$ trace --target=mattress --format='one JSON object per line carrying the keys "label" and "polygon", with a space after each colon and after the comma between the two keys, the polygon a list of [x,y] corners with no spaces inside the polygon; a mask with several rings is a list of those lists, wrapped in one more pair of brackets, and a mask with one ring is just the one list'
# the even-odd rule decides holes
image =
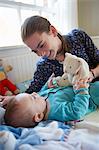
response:
{"label": "mattress", "polygon": [[84,120],[87,121],[94,122],[95,123],[99,123],[99,109],[97,109],[97,110],[87,115],[86,115]]}

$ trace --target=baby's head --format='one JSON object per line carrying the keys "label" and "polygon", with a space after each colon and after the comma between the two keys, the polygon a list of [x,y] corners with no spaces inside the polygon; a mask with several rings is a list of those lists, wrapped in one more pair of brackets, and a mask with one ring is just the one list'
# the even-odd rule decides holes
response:
{"label": "baby's head", "polygon": [[35,124],[39,122],[44,118],[44,114],[46,107],[46,102],[44,98],[44,97],[39,96],[37,93],[28,94],[26,93],[23,93],[19,94],[8,103],[4,117],[5,121],[6,124],[9,125],[16,127],[31,127],[35,126]]}

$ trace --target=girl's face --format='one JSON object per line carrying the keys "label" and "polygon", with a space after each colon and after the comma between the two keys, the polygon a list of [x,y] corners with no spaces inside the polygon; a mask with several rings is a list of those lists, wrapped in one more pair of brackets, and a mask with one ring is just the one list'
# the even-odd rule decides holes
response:
{"label": "girl's face", "polygon": [[33,52],[34,52],[39,56],[45,57],[43,56],[45,56],[49,58],[50,59],[55,59],[57,55],[57,53],[61,48],[62,44],[61,46],[62,43],[60,39],[58,38],[57,34],[57,30],[52,26],[50,26],[50,30],[49,33],[44,32],[42,33],[36,32],[30,36],[30,37],[25,40],[25,44],[30,48],[31,48]]}

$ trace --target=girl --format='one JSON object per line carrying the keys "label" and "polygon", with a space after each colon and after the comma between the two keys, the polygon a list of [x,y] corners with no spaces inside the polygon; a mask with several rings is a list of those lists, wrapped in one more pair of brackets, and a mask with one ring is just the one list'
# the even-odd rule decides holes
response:
{"label": "girl", "polygon": [[42,57],[38,63],[37,66],[37,70],[35,71],[33,79],[30,86],[29,87],[26,91],[28,93],[32,93],[33,91],[38,92],[52,74],[53,72],[55,75],[56,76],[61,76],[63,73],[63,66],[61,62],[64,60],[64,56],[66,52],[69,52],[77,56],[81,57],[86,60],[89,65],[91,71],[90,74],[90,80],[91,82],[94,78],[99,77],[99,51],[95,46],[90,37],[84,32],[78,29],[75,29],[71,31],[68,35],[63,36],[57,31],[55,27],[51,25],[51,24],[47,19],[40,16],[34,16],[27,18],[24,22],[21,28],[21,34],[23,42],[33,51],[31,52],[35,52],[37,55]]}

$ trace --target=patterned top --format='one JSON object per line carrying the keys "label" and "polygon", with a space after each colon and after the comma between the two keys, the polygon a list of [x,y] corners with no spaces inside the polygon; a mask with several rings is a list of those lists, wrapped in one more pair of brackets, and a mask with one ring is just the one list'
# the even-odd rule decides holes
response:
{"label": "patterned top", "polygon": [[[75,29],[71,31],[71,32],[64,36],[64,37],[69,44],[70,46],[70,50],[71,54],[73,54],[86,60],[89,65],[90,69],[93,68],[95,68],[99,63],[99,51],[94,44],[91,38],[83,31],[79,29]],[[56,60],[50,60],[46,58],[42,58],[37,64],[37,69],[34,74],[33,79],[29,87],[26,91],[27,93],[38,92],[47,81],[48,79],[54,72],[55,76],[61,76],[63,73],[63,64],[61,64]]]}

